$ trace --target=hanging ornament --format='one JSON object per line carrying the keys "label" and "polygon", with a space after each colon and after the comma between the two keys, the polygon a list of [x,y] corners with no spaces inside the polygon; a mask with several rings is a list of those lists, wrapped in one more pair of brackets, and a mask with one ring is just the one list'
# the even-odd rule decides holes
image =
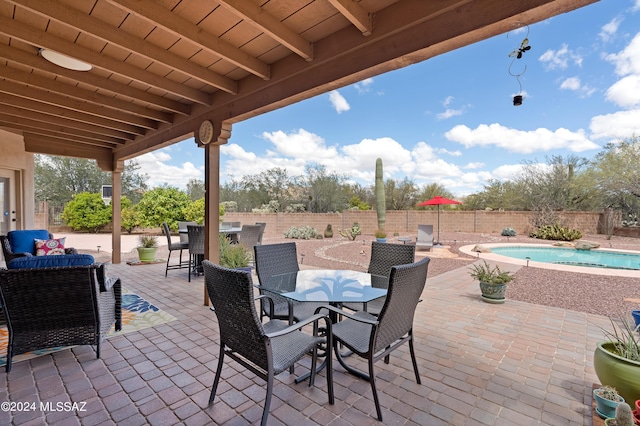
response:
{"label": "hanging ornament", "polygon": [[529,27],[527,24],[527,33],[525,37],[520,44],[520,46],[512,51],[508,56],[512,58],[512,60],[508,68],[508,72],[511,76],[515,77],[517,82],[519,86],[519,90],[518,94],[513,97],[513,105],[518,106],[522,105],[523,100],[522,91],[522,85],[519,78],[525,73],[527,68],[525,63],[524,68],[521,72],[518,73],[511,71],[515,61],[522,58],[524,53],[531,49],[528,38],[529,32]]}

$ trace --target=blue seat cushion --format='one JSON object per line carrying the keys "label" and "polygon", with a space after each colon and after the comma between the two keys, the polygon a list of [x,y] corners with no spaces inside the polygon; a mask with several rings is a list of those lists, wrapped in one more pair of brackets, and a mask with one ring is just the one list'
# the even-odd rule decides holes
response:
{"label": "blue seat cushion", "polygon": [[74,266],[91,265],[95,263],[94,257],[88,254],[71,254],[69,255],[43,256],[25,257],[14,259],[7,264],[8,269],[43,268],[59,267],[66,266]]}
{"label": "blue seat cushion", "polygon": [[43,229],[41,230],[20,230],[10,231],[8,234],[9,240],[13,253],[26,253],[35,254],[35,239],[45,240],[49,240],[49,232]]}

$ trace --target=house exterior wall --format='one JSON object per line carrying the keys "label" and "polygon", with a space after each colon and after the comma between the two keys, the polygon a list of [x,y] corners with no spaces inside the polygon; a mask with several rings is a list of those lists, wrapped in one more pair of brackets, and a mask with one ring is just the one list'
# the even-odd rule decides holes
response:
{"label": "house exterior wall", "polygon": [[33,154],[25,152],[24,146],[23,137],[14,133],[10,133],[0,129],[0,146],[2,146],[2,151],[0,155],[0,169],[11,172],[13,180],[16,208],[16,229],[23,229],[34,228],[35,219],[34,214],[34,201],[35,197],[34,182],[34,163]]}

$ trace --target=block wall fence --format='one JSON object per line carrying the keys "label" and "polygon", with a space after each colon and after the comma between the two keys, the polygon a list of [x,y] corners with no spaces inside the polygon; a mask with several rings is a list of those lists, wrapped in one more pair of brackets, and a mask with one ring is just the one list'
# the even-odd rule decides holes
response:
{"label": "block wall fence", "polygon": [[[280,236],[291,227],[312,226],[320,232],[324,231],[328,224],[331,224],[335,235],[342,229],[350,228],[355,221],[362,227],[363,234],[373,234],[377,228],[377,217],[375,211],[346,211],[342,213],[246,213],[226,212],[223,221],[238,221],[244,224],[266,222],[265,236]],[[492,211],[452,211],[440,210],[440,231],[448,232],[500,233],[505,227],[512,227],[520,234],[527,234],[533,227],[529,224],[530,212]],[[389,235],[395,232],[402,234],[412,234],[417,232],[418,224],[434,224],[434,233],[437,229],[438,217],[437,211],[386,211],[386,230]],[[562,212],[562,223],[571,228],[580,230],[585,234],[603,233],[603,213],[591,212]]]}

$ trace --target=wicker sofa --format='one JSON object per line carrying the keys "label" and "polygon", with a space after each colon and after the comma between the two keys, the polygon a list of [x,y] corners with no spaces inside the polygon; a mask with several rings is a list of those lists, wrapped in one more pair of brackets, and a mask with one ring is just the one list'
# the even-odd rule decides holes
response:
{"label": "wicker sofa", "polygon": [[[47,240],[45,239],[53,240],[53,235],[46,230],[17,230],[15,231],[11,231],[6,235],[0,235],[0,241],[4,258],[7,265],[14,259],[18,258],[36,256],[34,239],[36,239]],[[77,250],[74,248],[65,247],[65,255],[73,254],[77,254]]]}
{"label": "wicker sofa", "polygon": [[6,372],[10,371],[14,356],[35,350],[74,345],[95,345],[97,357],[100,358],[100,344],[114,324],[116,330],[121,330],[121,283],[119,278],[107,278],[104,263],[80,266],[28,269],[0,270],[0,298],[6,319],[9,336],[7,355]]}

